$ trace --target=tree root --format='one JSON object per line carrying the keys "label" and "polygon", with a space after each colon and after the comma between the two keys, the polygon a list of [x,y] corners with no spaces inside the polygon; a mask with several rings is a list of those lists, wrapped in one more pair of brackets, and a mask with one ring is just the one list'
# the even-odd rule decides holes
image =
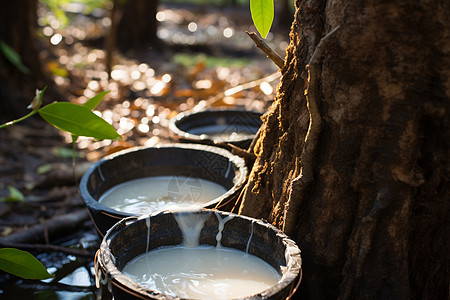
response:
{"label": "tree root", "polygon": [[333,35],[339,27],[338,26],[323,37],[317,46],[307,66],[308,76],[307,90],[306,94],[307,106],[310,116],[309,126],[300,158],[300,162],[301,166],[300,173],[297,177],[292,180],[289,189],[289,196],[285,207],[284,216],[283,231],[289,235],[294,235],[297,223],[297,216],[299,211],[300,205],[299,199],[302,199],[307,186],[313,181],[313,167],[315,150],[321,129],[321,118],[317,103],[319,99],[319,93],[317,85],[319,79],[319,60],[322,54],[324,46],[329,37]]}

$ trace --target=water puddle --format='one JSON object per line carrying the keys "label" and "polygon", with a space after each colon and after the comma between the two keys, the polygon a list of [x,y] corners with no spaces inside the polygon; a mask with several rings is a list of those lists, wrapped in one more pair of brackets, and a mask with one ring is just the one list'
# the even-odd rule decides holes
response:
{"label": "water puddle", "polygon": [[[89,257],[79,257],[59,252],[50,252],[34,254],[47,268],[50,273],[55,275],[53,278],[41,281],[20,279],[5,273],[0,273],[0,298],[3,300],[17,300],[21,299],[32,300],[51,300],[55,299],[68,300],[82,300],[98,299],[97,295],[98,291],[95,287],[95,276],[93,259]],[[72,239],[58,244],[67,247],[80,249],[80,243],[87,250],[94,252],[98,248],[100,241],[96,234],[87,233],[80,239]]]}

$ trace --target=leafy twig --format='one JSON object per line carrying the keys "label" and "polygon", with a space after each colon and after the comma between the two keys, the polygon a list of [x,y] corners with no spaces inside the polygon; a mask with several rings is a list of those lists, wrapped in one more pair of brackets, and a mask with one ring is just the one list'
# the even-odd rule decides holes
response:
{"label": "leafy twig", "polygon": [[27,119],[37,113],[39,111],[33,111],[18,119],[11,121],[5,123],[0,125],[0,129],[4,128],[9,127]]}
{"label": "leafy twig", "polygon": [[18,119],[11,121],[5,123],[0,125],[0,129],[7,127],[9,127],[27,119],[35,114],[39,112],[40,106],[41,108],[44,93],[47,87],[43,87],[45,88],[41,91],[36,89],[36,95],[35,97],[32,101],[28,108],[32,109],[32,111],[26,115]]}

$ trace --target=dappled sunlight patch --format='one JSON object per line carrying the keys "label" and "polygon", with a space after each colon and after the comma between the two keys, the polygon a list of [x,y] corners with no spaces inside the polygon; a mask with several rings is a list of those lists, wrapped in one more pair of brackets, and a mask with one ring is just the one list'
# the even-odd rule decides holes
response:
{"label": "dappled sunlight patch", "polygon": [[[113,64],[109,75],[106,66],[108,55],[107,50],[97,47],[95,41],[105,36],[108,32],[111,21],[105,8],[100,8],[94,16],[85,12],[81,6],[77,6],[77,13],[72,12],[75,6],[66,7],[70,13],[70,22],[63,24],[44,9],[39,9],[39,23],[42,33],[51,45],[50,52],[44,52],[43,57],[58,57],[47,61],[47,68],[52,73],[55,83],[68,93],[71,102],[81,104],[102,91],[109,91],[95,113],[114,127],[124,140],[118,147],[106,141],[96,141],[91,138],[79,138],[78,149],[90,152],[87,159],[97,159],[113,148],[150,145],[171,140],[167,127],[171,118],[184,111],[212,107],[244,107],[255,110],[264,111],[272,101],[278,81],[272,79],[257,83],[257,86],[229,91],[234,87],[238,87],[251,81],[258,80],[276,70],[270,61],[255,49],[253,43],[244,33],[248,26],[251,20],[227,14],[219,10],[207,13],[183,8],[167,7],[162,3],[156,17],[159,22],[158,36],[170,45],[182,43],[218,47],[225,53],[231,47],[233,51],[228,55],[215,55],[200,53],[176,52],[172,59],[154,59],[142,60],[130,59],[119,53],[115,53],[111,58]],[[67,142],[71,142],[71,135],[64,134]],[[243,55],[236,55],[241,50]]]}

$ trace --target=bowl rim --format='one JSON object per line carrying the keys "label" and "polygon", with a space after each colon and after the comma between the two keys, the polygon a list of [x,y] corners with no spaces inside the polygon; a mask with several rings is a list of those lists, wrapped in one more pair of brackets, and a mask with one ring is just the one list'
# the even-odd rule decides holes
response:
{"label": "bowl rim", "polygon": [[176,148],[180,149],[204,151],[212,152],[218,155],[225,157],[239,169],[237,178],[235,177],[233,181],[233,186],[220,196],[202,205],[202,207],[205,207],[220,203],[224,199],[232,195],[240,189],[244,184],[248,173],[248,169],[243,159],[227,150],[219,147],[208,145],[189,143],[167,143],[165,144],[161,144],[151,147],[139,146],[123,150],[104,157],[91,165],[81,178],[79,185],[80,194],[82,199],[85,203],[89,210],[93,209],[101,212],[119,220],[126,217],[130,217],[136,215],[132,213],[122,212],[114,209],[101,203],[91,195],[87,188],[89,178],[98,167],[107,162],[117,157],[140,151],[145,151],[151,149],[159,149]]}
{"label": "bowl rim", "polygon": [[237,143],[245,141],[250,139],[254,137],[256,133],[254,134],[248,134],[234,140],[229,140],[219,139],[207,134],[195,134],[187,132],[183,130],[178,127],[177,123],[183,119],[188,118],[194,115],[200,114],[204,114],[208,113],[217,114],[224,112],[248,113],[257,115],[262,116],[263,112],[258,111],[254,110],[250,110],[243,108],[226,108],[221,107],[217,108],[211,108],[199,110],[194,109],[185,111],[178,114],[169,120],[169,130],[176,136],[181,138],[188,139],[194,141],[211,142],[216,144],[221,143]]}
{"label": "bowl rim", "polygon": [[151,218],[163,214],[186,213],[213,213],[218,212],[222,217],[230,215],[248,220],[261,225],[275,232],[277,236],[281,238],[282,242],[285,247],[285,253],[286,265],[282,272],[282,276],[277,284],[267,289],[256,294],[250,295],[240,299],[244,300],[265,299],[276,294],[284,289],[291,284],[294,284],[297,278],[299,285],[300,283],[302,276],[302,263],[301,252],[296,243],[283,232],[271,224],[259,219],[233,213],[209,209],[202,209],[198,210],[187,210],[173,211],[167,210],[140,216],[134,216],[122,219],[111,228],[104,237],[99,249],[96,254],[96,259],[95,268],[96,276],[100,272],[109,280],[108,284],[112,284],[118,288],[129,292],[142,299],[180,299],[179,297],[175,297],[153,290],[143,287],[119,270],[115,264],[115,257],[111,252],[109,246],[114,236],[131,224],[139,221],[143,222],[147,218]]}

